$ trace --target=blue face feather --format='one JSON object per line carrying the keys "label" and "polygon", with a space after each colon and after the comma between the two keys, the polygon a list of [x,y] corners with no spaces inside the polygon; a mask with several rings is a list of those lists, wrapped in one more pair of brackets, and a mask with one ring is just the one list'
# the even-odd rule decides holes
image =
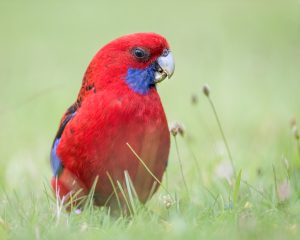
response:
{"label": "blue face feather", "polygon": [[139,69],[129,68],[127,72],[126,79],[126,81],[129,87],[136,92],[143,95],[147,94],[147,93],[151,87],[155,86],[155,81],[154,83],[155,77],[155,73],[156,69],[155,68],[155,64],[151,64],[150,66],[144,69]]}

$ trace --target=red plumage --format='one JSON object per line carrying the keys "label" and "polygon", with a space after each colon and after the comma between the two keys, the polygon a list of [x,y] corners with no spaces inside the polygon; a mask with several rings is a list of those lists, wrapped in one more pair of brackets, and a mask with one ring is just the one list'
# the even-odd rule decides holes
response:
{"label": "red plumage", "polygon": [[[122,185],[124,181],[124,171],[127,170],[139,197],[140,201],[145,202],[148,198],[155,180],[142,165],[125,143],[129,143],[157,178],[161,180],[167,164],[170,145],[170,137],[166,118],[160,98],[154,85],[150,85],[145,94],[138,93],[128,85],[126,81],[129,69],[135,69],[142,70],[154,65],[165,49],[169,49],[168,43],[162,36],[152,33],[139,33],[125,36],[112,41],[101,49],[92,60],[84,76],[83,82],[77,100],[62,118],[61,125],[55,140],[59,140],[55,148],[52,158],[58,157],[60,166],[59,174],[54,174],[52,181],[52,186],[55,192],[59,193],[60,197],[67,196],[70,192],[82,189],[81,195],[88,193],[97,175],[98,180],[95,190],[95,203],[102,206],[114,192],[107,173],[111,176],[114,182],[119,181]],[[137,46],[143,48],[150,56],[145,60],[137,58],[132,52]]]}

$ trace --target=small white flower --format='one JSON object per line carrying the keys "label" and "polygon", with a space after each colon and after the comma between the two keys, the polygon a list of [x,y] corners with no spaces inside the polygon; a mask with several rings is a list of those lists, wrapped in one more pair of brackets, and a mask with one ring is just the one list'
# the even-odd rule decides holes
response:
{"label": "small white flower", "polygon": [[231,162],[226,162],[224,161],[217,165],[216,170],[215,168],[215,173],[218,178],[225,179],[227,180],[230,185],[232,182],[231,180],[233,176],[233,169],[230,163]]}
{"label": "small white flower", "polygon": [[217,155],[223,158],[224,158],[224,157],[226,154],[226,149],[224,144],[223,141],[217,141],[214,145],[215,151]]}
{"label": "small white flower", "polygon": [[74,210],[74,213],[78,215],[82,213],[81,209],[78,209]]}

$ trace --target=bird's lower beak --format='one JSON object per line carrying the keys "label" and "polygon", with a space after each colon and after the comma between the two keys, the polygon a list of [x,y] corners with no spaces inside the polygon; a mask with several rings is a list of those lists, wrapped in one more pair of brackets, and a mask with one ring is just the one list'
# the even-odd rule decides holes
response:
{"label": "bird's lower beak", "polygon": [[166,77],[170,78],[173,74],[175,69],[175,64],[172,52],[171,53],[168,49],[167,54],[165,53],[157,59],[156,63],[155,82],[156,83],[163,81]]}

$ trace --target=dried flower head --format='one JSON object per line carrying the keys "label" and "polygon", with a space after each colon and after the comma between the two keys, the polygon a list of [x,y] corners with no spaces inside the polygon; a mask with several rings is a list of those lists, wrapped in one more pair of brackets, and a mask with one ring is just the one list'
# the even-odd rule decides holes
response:
{"label": "dried flower head", "polygon": [[203,87],[203,89],[202,89],[205,96],[209,97],[210,93],[210,90],[208,85],[206,83]]}
{"label": "dried flower head", "polygon": [[183,125],[177,122],[172,122],[169,127],[169,130],[171,134],[175,137],[178,133],[182,136],[183,136],[185,131]]}
{"label": "dried flower head", "polygon": [[290,124],[292,132],[292,133],[296,140],[299,140],[300,139],[300,135],[299,130],[297,126],[297,122],[295,118],[293,118],[290,120]]}
{"label": "dried flower head", "polygon": [[292,117],[290,120],[290,124],[291,128],[292,128],[297,125],[297,122],[295,117]]}
{"label": "dried flower head", "polygon": [[195,105],[198,103],[198,96],[195,94],[194,93],[191,97],[191,102],[194,106]]}
{"label": "dried flower head", "polygon": [[257,177],[258,176],[262,176],[263,174],[262,168],[258,167],[256,170]]}
{"label": "dried flower head", "polygon": [[286,179],[285,181],[284,181],[280,184],[279,185],[277,191],[279,199],[282,202],[288,200],[291,195],[292,190],[290,184]]}
{"label": "dried flower head", "polygon": [[168,194],[166,195],[164,195],[160,196],[160,199],[165,207],[167,208],[165,209],[168,209],[175,204],[175,202],[172,197]]}

